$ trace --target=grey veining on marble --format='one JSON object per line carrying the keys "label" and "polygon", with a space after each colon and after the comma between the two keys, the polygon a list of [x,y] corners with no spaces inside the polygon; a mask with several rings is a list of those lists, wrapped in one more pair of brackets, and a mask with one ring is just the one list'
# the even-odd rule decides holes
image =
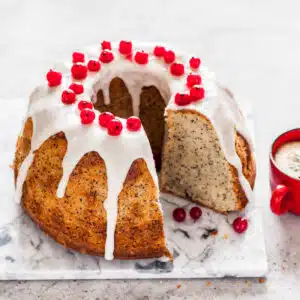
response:
{"label": "grey veining on marble", "polygon": [[[237,0],[185,1],[179,0],[125,1],[35,0],[24,1],[12,0],[0,0],[0,98],[5,99],[26,98],[48,69],[60,57],[64,57],[77,48],[94,43],[100,39],[129,39],[153,41],[159,40],[176,45],[180,44],[181,48],[200,54],[203,60],[216,72],[218,80],[231,88],[237,98],[250,100],[253,104],[255,124],[256,150],[259,168],[256,189],[258,202],[262,209],[269,270],[266,281],[260,284],[257,279],[225,279],[211,280],[211,284],[206,280],[166,280],[52,281],[8,281],[0,283],[0,299],[127,299],[293,299],[297,299],[300,292],[300,237],[299,232],[300,218],[292,215],[287,215],[279,218],[271,214],[269,209],[268,162],[268,153],[270,144],[275,136],[284,130],[299,126],[300,29],[299,16],[300,4],[298,0]],[[5,215],[0,209],[0,218],[5,220]],[[5,237],[6,233],[2,231],[1,236]],[[4,131],[0,127],[0,134]]]}
{"label": "grey veining on marble", "polygon": [[[0,136],[0,151],[5,156],[0,158],[0,162],[4,167],[0,169],[0,181],[2,185],[0,192],[2,214],[6,216],[0,220],[0,264],[4,267],[0,271],[0,279],[4,280],[11,279],[39,280],[44,279],[84,279],[175,278],[200,278],[232,276],[237,277],[252,277],[265,275],[267,269],[265,248],[259,209],[254,206],[246,233],[241,235],[235,233],[230,225],[237,214],[221,215],[203,207],[203,214],[200,220],[195,223],[187,214],[187,220],[182,223],[175,222],[172,217],[173,209],[180,206],[189,211],[193,204],[185,200],[165,195],[160,196],[164,215],[164,221],[168,247],[174,257],[174,262],[154,259],[150,260],[134,261],[130,260],[126,261],[106,261],[102,258],[88,255],[83,255],[63,247],[44,234],[24,213],[18,204],[14,203],[13,198],[14,194],[13,173],[7,162],[7,157],[12,162],[15,145],[15,140],[22,123],[28,101],[24,99],[11,99],[7,102],[5,111],[0,111],[0,128],[8,128]],[[247,118],[251,125],[251,113]],[[0,99],[0,103],[5,103],[5,99]],[[209,233],[215,231],[215,236]]]}

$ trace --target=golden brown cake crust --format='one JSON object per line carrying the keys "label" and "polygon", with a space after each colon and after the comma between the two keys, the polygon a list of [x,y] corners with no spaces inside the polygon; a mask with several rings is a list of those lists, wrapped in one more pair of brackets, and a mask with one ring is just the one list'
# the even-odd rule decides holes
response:
{"label": "golden brown cake crust", "polygon": [[[254,155],[251,151],[248,143],[242,135],[237,131],[235,141],[235,146],[237,154],[241,161],[244,175],[253,190],[255,182],[256,174],[256,167]],[[234,176],[234,189],[238,195],[238,199],[241,199],[237,204],[237,210],[241,210],[247,205],[248,201],[244,192],[240,184],[238,178],[237,171],[231,164],[231,171]]]}
{"label": "golden brown cake crust", "polygon": [[[60,132],[46,140],[36,152],[23,187],[22,205],[25,211],[39,227],[55,240],[66,247],[85,253],[103,256],[105,247],[106,231],[106,213],[103,204],[107,194],[107,183],[105,163],[97,152],[90,152],[84,155],[71,174],[64,198],[56,198],[56,190],[62,174],[62,161],[67,149],[67,143],[64,133]],[[129,259],[170,256],[165,244],[162,214],[157,201],[157,190],[144,160],[138,159],[132,165],[125,181],[122,191],[119,196],[118,207],[118,217],[115,235],[115,250],[114,254],[116,258]],[[16,177],[20,166],[30,149],[30,141],[32,134],[32,120],[28,119],[25,125],[23,135],[18,139],[14,167]]]}

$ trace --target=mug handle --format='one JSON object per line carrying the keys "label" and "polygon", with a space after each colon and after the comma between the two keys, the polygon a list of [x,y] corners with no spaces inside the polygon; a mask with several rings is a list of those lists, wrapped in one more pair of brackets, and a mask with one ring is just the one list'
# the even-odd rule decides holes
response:
{"label": "mug handle", "polygon": [[287,186],[283,185],[277,185],[275,189],[273,190],[270,202],[270,206],[273,213],[277,215],[281,215],[286,213],[289,209],[289,204],[288,197],[286,197],[289,192],[289,188]]}

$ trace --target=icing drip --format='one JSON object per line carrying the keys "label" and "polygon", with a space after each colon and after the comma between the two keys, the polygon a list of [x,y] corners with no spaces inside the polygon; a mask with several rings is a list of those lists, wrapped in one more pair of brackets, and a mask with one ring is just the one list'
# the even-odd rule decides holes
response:
{"label": "icing drip", "polygon": [[[119,137],[109,136],[105,130],[96,123],[100,112],[95,111],[96,117],[94,123],[87,125],[81,124],[77,107],[79,101],[92,99],[94,103],[98,91],[102,89],[104,97],[104,103],[109,105],[109,84],[113,78],[118,77],[124,81],[132,98],[134,115],[139,116],[139,105],[141,89],[146,86],[154,86],[158,89],[168,105],[166,110],[193,109],[207,116],[211,121],[218,135],[226,159],[237,169],[240,182],[249,201],[252,199],[252,191],[242,172],[241,162],[236,153],[234,141],[235,128],[243,135],[251,146],[251,140],[247,133],[243,118],[240,114],[236,103],[221,90],[217,88],[213,75],[201,66],[199,71],[195,72],[201,75],[206,97],[203,101],[179,108],[174,102],[174,95],[179,92],[184,92],[188,90],[186,86],[186,74],[178,78],[173,77],[167,70],[168,66],[164,62],[150,55],[148,65],[140,65],[125,59],[118,52],[118,43],[111,43],[115,58],[111,63],[103,64],[99,73],[89,72],[87,78],[82,81],[84,88],[84,93],[77,96],[77,103],[73,105],[64,105],[61,101],[61,94],[73,81],[70,75],[71,63],[56,65],[56,70],[63,72],[63,78],[60,86],[50,89],[45,82],[31,94],[27,118],[31,117],[33,122],[33,133],[30,152],[20,168],[16,186],[16,201],[20,201],[22,194],[22,187],[34,157],[34,152],[50,137],[60,132],[64,133],[68,143],[67,150],[62,163],[63,174],[57,189],[57,198],[65,195],[69,177],[79,160],[87,153],[93,151],[97,151],[104,161],[106,166],[108,185],[107,197],[104,203],[107,215],[107,234],[105,248],[105,259],[113,259],[114,247],[114,236],[117,218],[118,196],[122,189],[124,181],[132,163],[139,158],[144,159],[158,190],[158,181],[151,149],[147,136],[143,129],[136,132],[130,132],[124,129]],[[95,46],[87,49],[85,54],[86,60],[93,59],[98,59],[101,47]],[[178,54],[176,61],[185,65],[185,69],[189,70],[189,57]],[[138,44],[139,48],[151,53],[155,45],[143,44]],[[121,120],[125,129],[125,120]]]}

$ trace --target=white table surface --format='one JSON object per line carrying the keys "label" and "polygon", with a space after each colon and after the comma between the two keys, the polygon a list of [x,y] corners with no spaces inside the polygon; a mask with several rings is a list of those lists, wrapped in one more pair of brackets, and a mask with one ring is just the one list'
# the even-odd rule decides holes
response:
{"label": "white table surface", "polygon": [[259,283],[258,279],[188,280],[153,280],[73,281],[0,282],[0,299],[238,299],[295,299],[299,299],[300,285],[300,217],[289,215],[278,218],[270,213],[269,207],[268,166],[268,153],[271,142],[275,136],[283,131],[300,125],[300,36],[299,1],[255,0],[166,1],[160,0],[143,1],[85,0],[53,1],[33,0],[24,1],[8,0],[0,0],[0,97],[9,99],[18,97],[22,98],[27,97],[33,88],[57,59],[64,58],[77,48],[106,39],[116,40],[127,39],[150,41],[161,41],[173,44],[193,53],[199,53],[203,61],[216,72],[218,80],[229,86],[237,97],[242,97],[252,102],[254,107],[258,166],[257,188],[263,211],[265,234],[268,255],[269,273],[264,283]]}

